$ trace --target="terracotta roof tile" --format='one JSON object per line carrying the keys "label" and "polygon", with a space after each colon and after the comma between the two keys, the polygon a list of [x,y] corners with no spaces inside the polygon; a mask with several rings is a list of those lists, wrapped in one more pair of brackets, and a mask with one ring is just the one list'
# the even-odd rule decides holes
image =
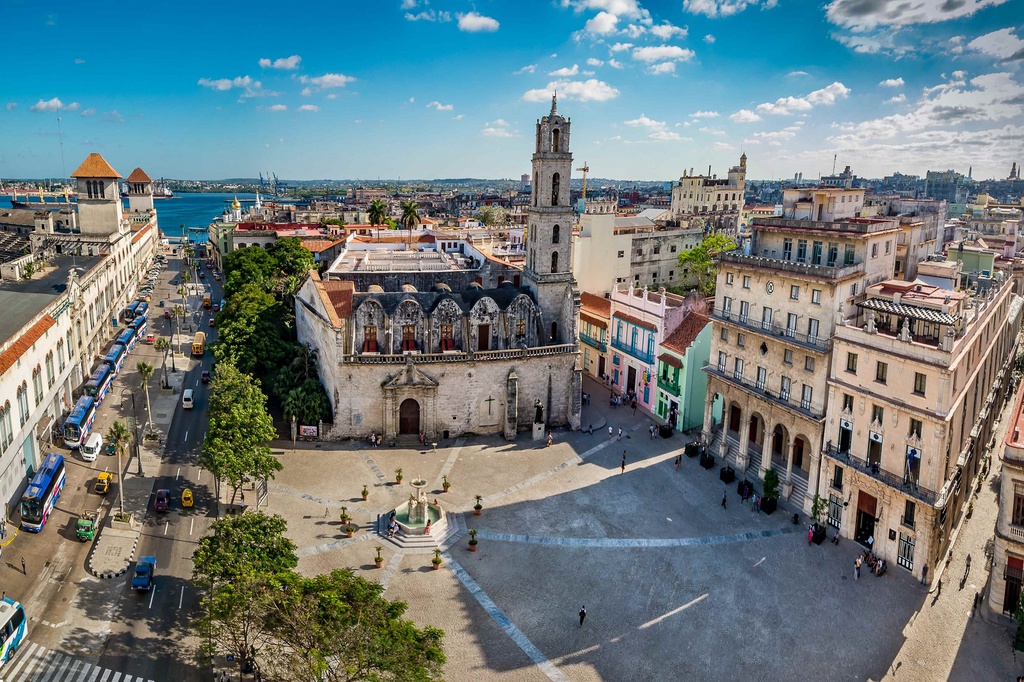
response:
{"label": "terracotta roof tile", "polygon": [[99,153],[91,153],[79,167],[70,176],[74,178],[121,178],[122,176],[114,170],[106,160]]}
{"label": "terracotta roof tile", "polygon": [[152,223],[148,223],[148,224],[141,228],[136,231],[132,238],[132,243],[134,244],[141,240],[145,235],[152,227]]}
{"label": "terracotta roof tile", "polygon": [[152,183],[152,179],[140,168],[136,167],[126,179],[127,182],[147,182]]}
{"label": "terracotta roof tile", "polygon": [[580,316],[582,320],[589,322],[592,325],[604,329],[608,328],[608,323],[607,319],[601,319],[590,314],[586,311],[581,310]]}
{"label": "terracotta roof tile", "polygon": [[642,319],[623,313],[617,312],[612,316],[645,329],[656,332],[658,328],[656,324],[642,320]]}
{"label": "terracotta roof tile", "polygon": [[669,353],[662,353],[658,358],[659,361],[670,366],[681,369],[682,367],[682,363],[680,359],[675,356]]}
{"label": "terracotta roof tile", "polygon": [[697,337],[709,322],[709,318],[702,314],[692,312],[687,315],[660,345],[670,351],[684,355]]}
{"label": "terracotta roof tile", "polygon": [[588,292],[581,292],[581,310],[600,317],[609,318],[611,309],[611,300]]}
{"label": "terracotta roof tile", "polygon": [[48,330],[57,324],[53,317],[46,315],[38,321],[26,332],[7,348],[0,356],[0,376],[6,373],[28,349]]}
{"label": "terracotta roof tile", "polygon": [[333,281],[329,280],[322,283],[325,292],[339,318],[343,319],[351,316],[352,312],[352,302],[354,290],[354,283],[350,281]]}

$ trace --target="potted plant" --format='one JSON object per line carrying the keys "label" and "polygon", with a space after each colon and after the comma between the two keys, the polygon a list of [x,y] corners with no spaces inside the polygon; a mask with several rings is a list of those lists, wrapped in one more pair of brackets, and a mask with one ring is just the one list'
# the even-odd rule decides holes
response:
{"label": "potted plant", "polygon": [[441,552],[441,548],[434,548],[434,556],[431,561],[433,565],[433,570],[439,570],[442,563]]}
{"label": "potted plant", "polygon": [[396,482],[400,485],[403,479],[403,471],[401,467],[400,467],[395,470],[396,478]]}
{"label": "potted plant", "polygon": [[358,527],[352,524],[349,524],[345,526],[346,537],[352,538]]}
{"label": "potted plant", "polygon": [[723,483],[727,484],[732,483],[735,479],[735,473],[731,465],[727,462],[725,466],[721,468],[720,473],[720,479]]}
{"label": "potted plant", "polygon": [[482,495],[475,495],[476,503],[474,506],[474,516],[481,516],[482,506]]}
{"label": "potted plant", "polygon": [[701,447],[700,452],[700,458],[699,462],[702,467],[706,469],[710,469],[714,466],[715,462],[714,456],[709,448],[705,447]]}
{"label": "potted plant", "polygon": [[760,508],[761,512],[771,515],[777,508],[777,503],[779,496],[779,486],[780,484],[778,476],[773,469],[768,469],[765,474],[763,485],[763,494],[761,500]]}
{"label": "potted plant", "polygon": [[448,492],[448,491],[451,486],[450,482],[448,480],[447,475],[443,475],[445,476],[442,476],[442,484],[443,490],[444,492]]}
{"label": "potted plant", "polygon": [[816,493],[813,498],[810,513],[813,520],[813,530],[812,539],[814,543],[819,545],[826,539],[826,529],[823,523],[825,519],[827,511],[827,501]]}
{"label": "potted plant", "polygon": [[475,552],[477,549],[478,541],[476,537],[478,531],[475,529],[470,529],[469,531],[470,539],[468,543],[470,552]]}
{"label": "potted plant", "polygon": [[347,525],[350,519],[349,515],[347,513],[347,506],[342,506],[341,509],[340,520],[343,525]]}
{"label": "potted plant", "polygon": [[369,495],[369,491],[368,486],[364,484],[361,493],[363,501],[367,500]]}
{"label": "potted plant", "polygon": [[381,553],[383,546],[377,545],[375,546],[376,554],[374,560],[376,568],[381,568],[383,564],[384,559]]}

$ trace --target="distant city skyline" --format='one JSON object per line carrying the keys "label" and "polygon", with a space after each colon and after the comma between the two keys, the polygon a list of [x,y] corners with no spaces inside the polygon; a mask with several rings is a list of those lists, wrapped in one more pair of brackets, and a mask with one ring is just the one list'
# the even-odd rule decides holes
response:
{"label": "distant city skyline", "polygon": [[560,113],[572,118],[574,166],[589,165],[591,177],[644,180],[673,180],[691,169],[724,175],[745,150],[751,179],[816,178],[849,165],[859,177],[953,169],[978,179],[1005,178],[1013,162],[1024,162],[1024,0],[918,0],[837,0],[821,5],[779,0],[522,0],[385,0],[375,3],[177,3],[172,11],[126,7],[111,13],[80,3],[40,7],[25,0],[12,0],[5,14],[8,58],[0,76],[0,177],[62,177],[97,150],[123,175],[140,165],[153,177],[206,179],[243,178],[274,171],[281,179],[516,178],[529,170],[534,121],[546,113],[556,89]]}

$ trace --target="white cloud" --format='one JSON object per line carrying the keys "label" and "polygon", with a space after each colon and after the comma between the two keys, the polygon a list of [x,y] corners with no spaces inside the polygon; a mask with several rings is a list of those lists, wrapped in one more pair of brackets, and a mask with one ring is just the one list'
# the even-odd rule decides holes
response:
{"label": "white cloud", "polygon": [[408,101],[410,103],[415,103],[415,97],[410,97]]}
{"label": "white cloud", "polygon": [[637,24],[628,24],[624,32],[627,36],[633,39],[636,39],[646,33],[648,29],[645,26]]}
{"label": "white cloud", "polygon": [[749,7],[761,4],[763,9],[770,9],[777,4],[777,0],[765,0],[762,5],[758,0],[684,0],[683,9],[689,13],[706,16],[711,18],[732,16],[743,11]]}
{"label": "white cloud", "polygon": [[405,10],[414,9],[417,5],[417,0],[402,0],[401,5],[401,9]]}
{"label": "white cloud", "polygon": [[76,111],[80,108],[80,104],[77,102],[71,102],[71,103],[65,106],[64,109],[68,111]]}
{"label": "white cloud", "polygon": [[1015,35],[1012,28],[1003,28],[976,38],[966,45],[967,49],[990,55],[1003,60],[1024,59],[1024,41]]}
{"label": "white cloud", "polygon": [[795,97],[791,96],[780,98],[773,102],[762,103],[755,108],[758,113],[774,115],[792,115],[798,112],[807,111],[818,105],[831,105],[838,99],[844,98],[850,93],[850,89],[837,81],[826,87],[812,92],[803,97]]}
{"label": "white cloud", "polygon": [[659,75],[674,74],[676,69],[676,62],[669,61],[650,65],[647,70],[651,75]]}
{"label": "white cloud", "polygon": [[333,100],[337,98],[337,94],[335,93],[331,93],[326,95],[326,99],[331,100]]}
{"label": "white cloud", "polygon": [[724,150],[736,150],[735,146],[724,142],[715,141],[712,146],[717,149]]}
{"label": "white cloud", "polygon": [[882,27],[897,27],[915,24],[927,24],[947,21],[953,19],[970,16],[987,6],[999,6],[1007,0],[917,0],[913,2],[896,2],[884,0],[833,0],[826,8],[826,17],[833,24],[857,31],[863,31]]}
{"label": "white cloud", "polygon": [[601,67],[604,63],[602,60],[594,58],[588,58],[586,62],[589,66],[596,67]]}
{"label": "white cloud", "polygon": [[609,49],[611,53],[615,53],[628,50],[633,47],[633,43],[616,42],[618,43],[613,44]]}
{"label": "white cloud", "polygon": [[485,123],[489,126],[509,127],[510,124],[502,118],[499,118],[492,122]]}
{"label": "white cloud", "polygon": [[594,35],[606,35],[615,32],[619,20],[617,16],[608,12],[602,11],[585,23],[584,30]]}
{"label": "white cloud", "polygon": [[454,120],[458,121],[463,119],[464,118],[464,114],[458,114],[453,117],[453,121]]}
{"label": "white cloud", "polygon": [[507,138],[518,136],[518,131],[512,131],[508,122],[500,118],[495,121],[486,123],[481,133],[485,137]]}
{"label": "white cloud", "polygon": [[531,74],[534,73],[537,67],[537,64],[530,64],[521,68],[514,72],[515,75],[525,74],[527,73]]}
{"label": "white cloud", "polygon": [[710,118],[715,118],[720,116],[719,112],[715,111],[707,111],[699,110],[690,115],[690,117],[695,119]]}
{"label": "white cloud", "polygon": [[779,131],[761,132],[755,132],[753,137],[767,140],[792,139],[799,132],[799,128],[795,129],[791,127],[789,128],[785,128]]}
{"label": "white cloud", "polygon": [[738,123],[748,123],[760,121],[763,119],[754,112],[748,109],[742,109],[730,115],[731,120]]}
{"label": "white cloud", "polygon": [[64,107],[63,103],[59,98],[55,97],[49,100],[44,100],[40,99],[37,103],[31,106],[29,110],[36,112],[51,112],[58,111]]}
{"label": "white cloud", "polygon": [[613,68],[618,69],[623,69],[624,65],[616,59],[611,59],[606,63]]}
{"label": "white cloud", "polygon": [[76,65],[86,64],[86,60],[81,58],[77,58],[73,60]]}
{"label": "white cloud", "polygon": [[482,15],[475,11],[463,14],[458,14],[458,29],[465,32],[494,32],[498,30],[500,26],[499,22],[493,18]]}
{"label": "white cloud", "polygon": [[724,136],[726,135],[725,131],[719,129],[707,127],[702,127],[697,131],[707,135],[720,136]]}
{"label": "white cloud", "polygon": [[645,114],[641,114],[638,118],[624,121],[623,124],[629,127],[640,129],[646,131],[648,139],[658,141],[677,141],[687,139],[674,132],[668,131],[666,122],[649,118]]}
{"label": "white cloud", "polygon": [[262,68],[270,68],[282,70],[294,70],[298,68],[302,58],[298,55],[293,55],[286,58],[280,58],[273,60],[266,58],[261,58],[258,65]]}
{"label": "white cloud", "polygon": [[83,110],[80,114],[83,117],[90,117],[94,116],[97,112],[95,108],[88,108]]}
{"label": "white cloud", "polygon": [[632,53],[633,59],[650,63],[650,62],[670,60],[688,61],[695,55],[694,51],[687,48],[671,45],[661,45],[659,46],[647,46],[634,49]]}
{"label": "white cloud", "polygon": [[548,101],[557,90],[558,95],[566,99],[584,102],[589,101],[605,101],[613,99],[619,95],[619,90],[604,82],[596,79],[589,79],[584,81],[572,81],[562,80],[550,82],[545,88],[540,88],[527,91],[522,97],[523,101],[539,102]]}
{"label": "white cloud", "polygon": [[560,0],[563,7],[572,7],[578,12],[589,10],[605,11],[611,14],[650,23],[650,14],[646,9],[642,8],[638,0]]}
{"label": "white cloud", "polygon": [[283,111],[287,111],[287,106],[284,104],[274,104],[267,109],[273,112]]}
{"label": "white cloud", "polygon": [[891,103],[900,103],[906,101],[906,94],[901,93],[885,101],[887,104]]}
{"label": "white cloud", "polygon": [[225,78],[216,79],[200,78],[198,82],[199,85],[220,91],[226,91],[234,88],[246,88],[259,83],[259,81],[254,81],[250,76],[241,76],[233,79]]}
{"label": "white cloud", "polygon": [[879,86],[884,87],[901,87],[906,84],[901,76],[896,78],[891,78],[883,80],[879,83]]}
{"label": "white cloud", "polygon": [[712,34],[706,34],[703,39],[705,43],[712,44],[716,43],[716,37]]}
{"label": "white cloud", "polygon": [[792,71],[787,74],[787,77],[793,77],[791,78],[811,76],[808,72],[800,70],[795,70],[797,71]]}
{"label": "white cloud", "polygon": [[668,131],[655,131],[650,134],[649,138],[656,141],[678,141],[690,138],[684,138],[677,133]]}
{"label": "white cloud", "polygon": [[124,123],[125,120],[122,114],[119,113],[117,109],[113,109],[113,110],[104,114],[104,117],[108,120],[119,123]]}
{"label": "white cloud", "polygon": [[[18,106],[18,102],[8,102],[6,105],[6,111],[11,111],[15,110]],[[84,111],[83,114],[84,116]]]}
{"label": "white cloud", "polygon": [[650,28],[651,33],[658,38],[662,40],[670,40],[676,36],[683,38],[687,36],[688,32],[688,28],[676,26],[667,21],[660,24],[655,25]]}
{"label": "white cloud", "polygon": [[428,108],[432,108],[438,111],[452,111],[454,107],[452,104],[442,104],[438,101],[432,101],[425,106]]}
{"label": "white cloud", "polygon": [[404,18],[408,21],[425,21],[443,23],[451,22],[452,18],[451,13],[447,11],[437,11],[432,9],[428,9],[417,13],[413,13],[409,12],[405,13]]}
{"label": "white cloud", "polygon": [[328,73],[321,76],[314,77],[302,76],[299,78],[300,82],[309,86],[302,91],[302,95],[308,96],[317,91],[345,87],[349,83],[353,82],[357,79],[343,74]]}
{"label": "white cloud", "polygon": [[567,77],[574,76],[579,74],[579,69],[578,64],[574,64],[571,68],[569,67],[565,67],[561,68],[549,73],[548,76],[559,77]]}
{"label": "white cloud", "polygon": [[309,112],[315,112],[319,111],[319,106],[311,104],[305,104],[298,107],[298,111]]}

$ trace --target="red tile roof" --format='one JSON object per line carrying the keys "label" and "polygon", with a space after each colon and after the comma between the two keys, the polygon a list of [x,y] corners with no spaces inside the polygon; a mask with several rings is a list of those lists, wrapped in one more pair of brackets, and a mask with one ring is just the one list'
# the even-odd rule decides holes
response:
{"label": "red tile roof", "polygon": [[678,325],[661,344],[667,350],[684,355],[700,333],[709,322],[709,318],[702,314],[691,312]]}
{"label": "red tile roof", "polygon": [[38,321],[0,355],[0,376],[6,373],[28,349],[48,330],[57,324],[53,317],[46,315]]}
{"label": "red tile roof", "polygon": [[152,179],[140,168],[136,167],[130,174],[126,179],[127,182],[147,182],[151,183]]}
{"label": "red tile roof", "polygon": [[610,317],[611,303],[609,299],[587,292],[581,292],[581,310],[606,319]]}
{"label": "red tile roof", "polygon": [[586,321],[595,326],[604,329],[608,328],[608,323],[607,319],[601,319],[592,315],[585,311],[581,310],[580,316],[582,320]]}
{"label": "red tile roof", "polygon": [[682,368],[682,364],[681,360],[677,357],[668,353],[662,353],[658,358],[659,361],[670,366],[677,368]]}
{"label": "red tile roof", "polygon": [[352,312],[352,302],[354,290],[354,283],[349,281],[329,281],[321,283],[337,315],[342,319],[350,317]]}
{"label": "red tile roof", "polygon": [[132,238],[132,244],[134,244],[141,240],[143,236],[145,236],[146,232],[152,228],[152,223],[148,223],[148,224],[136,231]]}
{"label": "red tile roof", "polygon": [[616,312],[614,317],[635,325],[652,331],[656,332],[658,328],[656,324],[648,322],[624,313]]}
{"label": "red tile roof", "polygon": [[75,172],[70,175],[74,178],[121,178],[121,175],[115,171],[105,159],[99,153],[91,153]]}

